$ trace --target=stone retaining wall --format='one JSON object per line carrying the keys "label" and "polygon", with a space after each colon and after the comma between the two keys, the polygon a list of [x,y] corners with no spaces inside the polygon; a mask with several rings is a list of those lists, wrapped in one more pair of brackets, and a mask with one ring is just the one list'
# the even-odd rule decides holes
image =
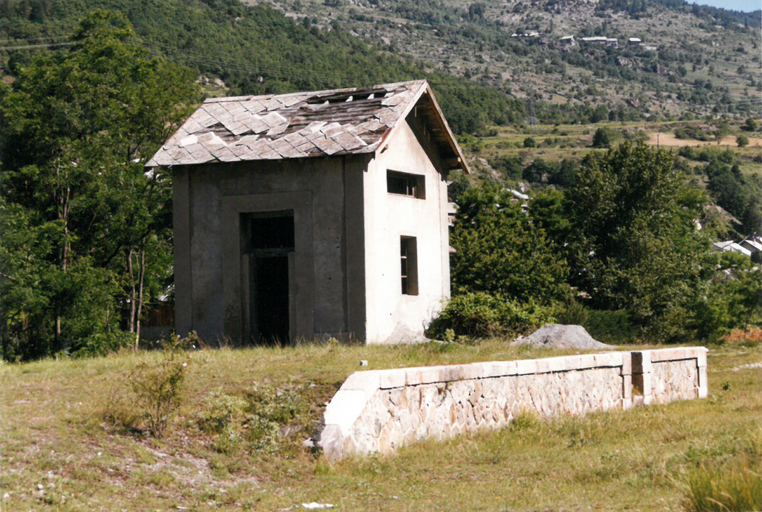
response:
{"label": "stone retaining wall", "polygon": [[595,410],[628,409],[635,405],[646,405],[707,396],[706,360],[707,350],[701,347],[629,352],[614,352],[527,360],[488,362],[459,365],[364,371],[352,374],[329,403],[324,414],[324,428],[319,442],[327,458],[336,459],[355,453],[387,452],[412,441],[430,438],[444,439],[461,433],[506,426],[522,411],[531,411],[546,417],[561,414],[582,415]]}

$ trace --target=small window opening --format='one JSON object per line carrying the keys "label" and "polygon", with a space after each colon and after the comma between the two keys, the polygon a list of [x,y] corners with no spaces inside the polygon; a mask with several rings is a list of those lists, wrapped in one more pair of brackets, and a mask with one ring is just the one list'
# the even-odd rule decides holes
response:
{"label": "small window opening", "polygon": [[407,237],[403,236],[400,240],[401,282],[401,292],[405,295],[418,295],[417,248],[417,239],[414,237]]}
{"label": "small window opening", "polygon": [[421,199],[425,199],[425,176],[405,173],[394,171],[387,171],[387,191],[391,194],[395,194],[404,195]]}

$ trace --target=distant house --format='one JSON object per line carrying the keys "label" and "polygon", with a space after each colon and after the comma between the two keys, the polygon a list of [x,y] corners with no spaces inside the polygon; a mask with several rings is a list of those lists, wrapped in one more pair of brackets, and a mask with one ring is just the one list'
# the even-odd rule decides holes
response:
{"label": "distant house", "polygon": [[730,241],[726,241],[724,242],[717,242],[713,244],[712,248],[717,251],[728,252],[733,252],[745,255],[750,257],[752,253],[750,250],[737,243]]}
{"label": "distant house", "polygon": [[228,339],[249,344],[329,336],[375,343],[421,340],[424,327],[450,293],[447,176],[452,169],[470,171],[427,81],[412,81],[371,87],[261,96],[208,98],[154,156],[148,166],[171,166],[174,171],[174,199],[176,330],[183,336],[193,329],[204,339]]}
{"label": "distant house", "polygon": [[566,44],[570,46],[574,46],[576,45],[576,41],[573,35],[567,35],[569,36],[565,36],[561,37],[559,41],[563,44]]}
{"label": "distant house", "polygon": [[581,41],[588,43],[593,44],[605,45],[607,42],[607,38],[603,36],[593,36],[589,37],[585,37],[581,38]]}
{"label": "distant house", "polygon": [[614,47],[618,47],[618,40],[615,38],[606,38],[606,45],[609,46]]}
{"label": "distant house", "polygon": [[631,46],[637,46],[641,45],[642,42],[640,38],[638,38],[632,37],[628,39],[628,45]]}
{"label": "distant house", "polygon": [[753,254],[756,253],[762,253],[762,239],[758,238],[747,238],[739,243],[740,246],[748,250]]}

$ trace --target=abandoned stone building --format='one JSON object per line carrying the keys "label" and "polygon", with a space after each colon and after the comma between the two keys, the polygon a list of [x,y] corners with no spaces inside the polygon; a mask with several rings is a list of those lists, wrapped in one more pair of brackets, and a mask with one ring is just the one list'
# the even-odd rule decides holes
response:
{"label": "abandoned stone building", "polygon": [[181,336],[193,330],[207,340],[229,338],[237,342],[252,343],[331,337],[375,343],[405,342],[421,338],[425,326],[449,295],[448,208],[446,178],[451,169],[469,170],[427,81],[412,81],[361,88],[262,96],[210,98],[198,109],[153,157],[147,166],[172,166],[174,179],[175,293],[175,326]]}

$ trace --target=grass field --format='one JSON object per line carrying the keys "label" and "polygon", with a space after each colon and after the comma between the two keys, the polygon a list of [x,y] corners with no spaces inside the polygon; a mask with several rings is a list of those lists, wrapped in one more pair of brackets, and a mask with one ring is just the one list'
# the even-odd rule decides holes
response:
{"label": "grass field", "polygon": [[[496,179],[500,169],[493,169],[489,164],[501,158],[517,158],[524,167],[539,158],[547,162],[558,162],[565,159],[580,160],[592,153],[606,150],[592,147],[593,136],[598,128],[606,128],[614,135],[614,146],[627,139],[644,141],[648,144],[677,152],[682,146],[707,149],[714,152],[729,151],[735,155],[742,172],[749,175],[762,175],[762,166],[759,162],[760,149],[762,145],[762,135],[758,132],[743,132],[738,121],[731,124],[731,134],[721,139],[719,143],[715,140],[704,141],[676,138],[674,132],[679,127],[691,125],[706,126],[702,121],[643,121],[639,122],[614,122],[584,125],[539,125],[531,127],[493,127],[482,137],[462,136],[460,142],[472,167],[478,172],[486,173]],[[748,135],[749,145],[739,148],[735,138],[740,134]],[[687,160],[689,167],[704,166],[706,162]],[[533,141],[532,147],[527,147],[524,141],[530,137]]]}
{"label": "grass field", "polygon": [[[757,342],[733,342],[709,349],[709,399],[545,421],[527,415],[501,431],[409,446],[392,455],[358,458],[331,464],[302,444],[319,420],[323,407],[344,379],[366,358],[370,369],[549,356],[553,353],[508,347],[504,340],[487,340],[474,345],[430,345],[386,347],[306,346],[291,348],[189,351],[182,405],[162,440],[147,436],[136,422],[129,428],[112,419],[129,392],[135,365],[161,361],[160,352],[126,353],[104,358],[2,365],[2,510],[294,510],[309,502],[330,503],[342,510],[684,510],[690,476],[702,466],[722,472],[749,457],[762,457],[762,345]],[[261,396],[269,388],[274,402],[289,402],[295,412],[270,446],[251,442],[251,421],[230,419],[231,428],[219,434],[203,428],[220,396],[243,402]]]}

